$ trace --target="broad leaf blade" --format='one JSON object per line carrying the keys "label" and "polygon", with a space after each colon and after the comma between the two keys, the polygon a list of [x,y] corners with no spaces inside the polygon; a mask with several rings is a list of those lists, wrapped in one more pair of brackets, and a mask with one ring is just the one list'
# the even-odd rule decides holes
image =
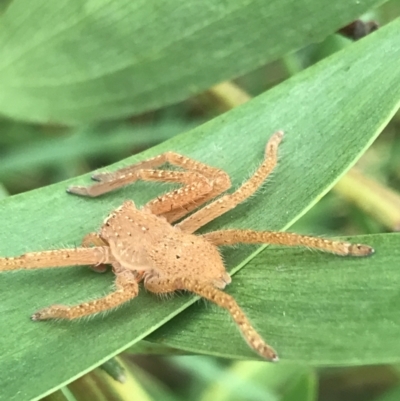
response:
{"label": "broad leaf blade", "polygon": [[[400,57],[400,22],[398,21],[246,104],[186,134],[177,137],[140,155],[120,162],[118,166],[126,165],[171,149],[224,169],[232,176],[233,183],[236,187],[262,159],[264,146],[271,133],[278,128],[285,128],[286,136],[280,151],[280,163],[270,183],[254,197],[227,215],[210,224],[207,230],[219,227],[245,227],[257,229],[281,229],[297,218],[322,196],[367,147],[397,109],[400,98],[398,61]],[[105,316],[71,323],[66,322],[32,323],[28,317],[36,309],[54,303],[72,303],[99,296],[110,288],[112,275],[96,275],[84,267],[0,274],[1,339],[0,374],[2,384],[0,399],[22,401],[42,396],[103,362],[147,335],[195,301],[196,297],[184,296],[176,297],[165,302],[143,291],[134,302]],[[66,195],[64,191],[67,184],[89,182],[86,177],[2,200],[0,208],[2,227],[0,234],[0,255],[14,255],[29,251],[78,244],[85,233],[98,229],[105,216],[125,199],[132,198],[140,205],[163,190],[158,186],[141,183],[98,199],[85,199]],[[254,256],[253,248],[243,248],[230,253],[226,258],[228,269],[236,270]]]}
{"label": "broad leaf blade", "polygon": [[319,41],[381,2],[383,0],[335,0],[258,0],[218,2],[211,0],[69,0],[47,1],[14,0],[0,18],[0,112],[8,116],[29,121],[60,122],[93,121],[130,115],[185,99],[221,81],[235,77],[310,43]]}

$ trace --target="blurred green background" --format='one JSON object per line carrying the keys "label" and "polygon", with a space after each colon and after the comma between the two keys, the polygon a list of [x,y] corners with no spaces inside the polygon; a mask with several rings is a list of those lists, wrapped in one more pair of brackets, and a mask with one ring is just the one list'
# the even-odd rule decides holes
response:
{"label": "blurred green background", "polygon": [[[246,93],[251,97],[263,93],[293,75],[351,44],[352,39],[333,32],[321,41],[304,46],[300,49],[283,56],[231,81],[223,90],[238,91],[238,99],[230,103],[218,90],[202,91],[179,102],[170,101],[171,105],[118,118],[107,118],[101,122],[79,121],[71,123],[61,118],[56,122],[23,122],[34,119],[28,115],[26,119],[5,117],[13,112],[4,112],[0,122],[0,197],[6,197],[65,180],[108,165],[151,147],[201,124],[248,99]],[[275,365],[251,361],[232,361],[204,356],[180,356],[173,349],[156,347],[151,343],[142,342],[140,346],[132,349],[48,396],[45,400],[215,400],[348,401],[387,401],[400,399],[400,373],[398,365],[323,368],[317,369],[285,363]],[[363,156],[357,166],[363,178],[355,181],[366,180],[360,190],[380,195],[371,205],[363,205],[351,191],[355,177],[345,178],[290,229],[297,232],[328,235],[370,234],[400,230],[400,116],[398,112],[373,145]],[[361,17],[365,21],[375,20],[382,26],[400,16],[400,0],[384,2]],[[4,1],[3,13],[13,4]]]}

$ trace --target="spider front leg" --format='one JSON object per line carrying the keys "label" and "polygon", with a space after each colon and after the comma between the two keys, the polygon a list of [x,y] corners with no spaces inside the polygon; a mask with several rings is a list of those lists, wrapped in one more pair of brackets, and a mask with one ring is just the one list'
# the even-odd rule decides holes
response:
{"label": "spider front leg", "polygon": [[132,273],[128,271],[123,271],[125,272],[118,273],[116,279],[116,290],[102,298],[82,303],[74,306],[54,305],[40,310],[31,316],[32,320],[66,319],[70,320],[98,313],[99,312],[114,308],[137,296],[139,291],[137,280]]}
{"label": "spider front leg", "polygon": [[283,131],[278,131],[268,140],[265,150],[265,160],[253,175],[241,187],[231,194],[225,195],[199,210],[176,225],[183,231],[190,233],[194,232],[206,224],[232,209],[255,193],[264,181],[274,169],[277,164],[278,154],[278,149],[283,137]]}
{"label": "spider front leg", "polygon": [[164,279],[156,277],[146,277],[144,284],[146,289],[154,293],[166,293],[178,290],[187,290],[213,302],[219,306],[227,310],[237,325],[243,336],[251,348],[255,350],[262,357],[275,362],[279,360],[277,354],[272,347],[268,345],[253,327],[243,311],[232,296],[214,287],[209,284],[188,278]]}
{"label": "spider front leg", "polygon": [[148,210],[153,214],[161,216],[165,214],[170,222],[176,220],[176,215],[187,214],[194,204],[199,200],[203,201],[203,199],[213,192],[213,183],[206,177],[200,173],[192,171],[149,170],[135,170],[122,176],[116,178],[115,181],[103,181],[87,187],[79,186],[73,186],[67,189],[68,193],[84,196],[96,197],[119,187],[122,182],[130,183],[138,180],[149,181],[177,183],[185,184],[181,188],[171,191],[149,202],[143,206],[143,210]]}
{"label": "spider front leg", "polygon": [[271,244],[287,246],[301,246],[320,250],[343,256],[367,256],[374,253],[374,249],[368,245],[358,244],[354,244],[344,241],[338,241],[326,239],[318,237],[307,236],[293,233],[245,230],[222,230],[204,234],[202,237],[216,246],[232,245],[238,243],[265,244]]}
{"label": "spider front leg", "polygon": [[[154,158],[108,173],[96,173],[91,177],[99,183],[89,186],[73,186],[68,188],[67,192],[78,195],[96,197],[134,182],[138,180],[180,183],[185,185],[181,188],[170,192],[147,203],[144,208],[149,210],[154,214],[164,216],[170,224],[181,218],[202,204],[213,198],[229,188],[231,184],[229,176],[224,171],[173,152],[166,152]],[[175,171],[154,169],[166,163],[183,168],[188,171]]]}

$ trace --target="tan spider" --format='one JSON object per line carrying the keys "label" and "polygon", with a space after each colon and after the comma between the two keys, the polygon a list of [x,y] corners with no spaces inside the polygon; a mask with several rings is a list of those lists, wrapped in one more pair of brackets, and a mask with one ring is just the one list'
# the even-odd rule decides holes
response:
{"label": "tan spider", "polygon": [[[233,193],[222,196],[177,223],[173,224],[201,205],[227,190],[231,185],[229,176],[223,171],[172,152],[168,152],[146,161],[109,173],[100,173],[93,175],[93,179],[100,182],[88,187],[74,186],[67,190],[72,194],[95,197],[138,180],[180,183],[184,186],[150,201],[139,210],[132,201],[127,201],[107,217],[98,233],[90,233],[84,237],[82,247],[77,248],[28,253],[14,258],[0,258],[0,271],[70,266],[75,265],[92,265],[95,271],[104,271],[104,264],[111,264],[116,277],[116,290],[104,297],[73,306],[54,305],[33,313],[32,320],[60,319],[73,319],[113,308],[137,296],[139,291],[138,282],[143,281],[146,289],[155,293],[166,293],[178,290],[187,290],[207,299],[226,309],[231,315],[249,345],[263,357],[274,361],[279,360],[276,353],[255,330],[233,297],[221,291],[232,279],[225,269],[217,247],[239,243],[265,243],[292,246],[305,246],[341,255],[366,256],[374,252],[370,246],[281,232],[242,230],[222,230],[199,235],[193,234],[196,230],[235,207],[253,194],[276,166],[278,147],[284,132],[277,132],[268,141],[265,151],[265,159],[253,176]],[[186,171],[155,170],[166,162],[184,169]]]}

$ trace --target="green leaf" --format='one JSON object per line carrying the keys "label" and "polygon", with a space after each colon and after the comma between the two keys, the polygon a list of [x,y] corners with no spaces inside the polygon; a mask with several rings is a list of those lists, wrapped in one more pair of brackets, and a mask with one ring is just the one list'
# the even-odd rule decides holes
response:
{"label": "green leaf", "polygon": [[64,387],[59,390],[41,399],[41,401],[78,401],[67,387]]}
{"label": "green leaf", "polygon": [[70,122],[99,120],[131,115],[185,99],[221,81],[236,77],[310,43],[319,41],[383,1],[379,0],[350,1],[346,0],[257,0],[216,2],[212,0],[134,0],[69,0],[47,1],[14,0],[0,17],[0,112],[11,117],[28,121],[53,122]]}
{"label": "green leaf", "polygon": [[6,189],[2,183],[0,183],[0,199],[4,198],[8,196],[8,193]]}
{"label": "green leaf", "polygon": [[[115,166],[127,165],[168,150],[173,150],[224,169],[231,175],[234,187],[239,185],[262,159],[265,143],[274,130],[284,128],[286,135],[280,150],[280,163],[272,179],[257,195],[208,226],[207,230],[223,227],[263,229],[283,229],[307,211],[362,154],[396,111],[400,100],[400,70],[398,62],[400,58],[400,20],[384,28],[276,87],[267,93],[187,133],[176,137],[140,155],[124,160]],[[0,329],[2,333],[0,340],[0,400],[23,401],[43,396],[97,366],[149,334],[196,301],[196,297],[184,295],[164,301],[143,291],[135,301],[105,316],[73,322],[31,322],[28,315],[40,308],[55,303],[74,303],[101,295],[111,287],[112,274],[98,275],[83,267],[50,270],[22,271],[0,274]],[[67,185],[90,182],[87,176],[24,194],[3,199],[0,204],[0,255],[16,255],[29,251],[77,245],[85,233],[98,229],[105,216],[126,199],[133,198],[139,206],[161,192],[160,186],[148,183],[139,183],[98,199],[87,199],[65,195]],[[229,271],[237,271],[257,254],[254,247],[243,247],[224,254]],[[275,327],[270,320],[265,334],[275,339],[275,345],[283,356],[297,354],[286,339],[273,337],[273,333],[281,333],[281,321],[274,319]],[[309,355],[303,352],[303,360],[307,362]],[[229,327],[233,338],[236,329]],[[374,263],[372,258],[361,263]]]}
{"label": "green leaf", "polygon": [[[400,345],[398,339],[400,324],[399,304],[400,300],[400,248],[400,234],[391,234],[381,234],[350,238],[352,242],[370,244],[376,249],[376,254],[369,258],[339,258],[332,255],[316,253],[306,250],[269,247],[248,263],[244,269],[234,276],[229,292],[245,310],[253,323],[271,345],[277,349],[283,359],[315,365],[362,365],[400,362]],[[151,335],[148,339],[191,352],[202,353],[231,358],[250,358],[254,357],[224,311],[198,303]],[[198,341],[198,333],[201,333],[202,341]]]}
{"label": "green leaf", "polygon": [[[172,389],[163,381],[162,382],[162,377],[158,378],[153,373],[148,367],[144,369],[140,367],[135,362],[135,358],[128,357],[126,353],[125,353],[119,357],[125,362],[126,366],[130,373],[130,376],[135,378],[136,381],[141,385],[148,395],[152,400],[173,401],[182,401],[183,399],[179,396],[177,394],[176,388]],[[170,366],[169,365],[168,361],[166,366]]]}
{"label": "green leaf", "polygon": [[121,358],[117,358],[116,361],[124,371],[124,382],[122,383],[112,377],[103,370],[99,369],[94,370],[88,374],[70,384],[68,388],[77,401],[87,401],[91,400],[100,401],[106,401],[110,400],[117,401],[152,401],[154,400],[143,387],[135,374]]}
{"label": "green leaf", "polygon": [[318,399],[318,380],[316,376],[316,373],[310,370],[303,369],[301,372],[302,374],[297,382],[293,383],[290,387],[287,392],[282,399],[282,401],[314,401]]}
{"label": "green leaf", "polygon": [[[204,393],[199,401],[210,401],[214,400],[223,401],[236,401],[245,399],[251,401],[313,401],[315,398],[315,375],[306,367],[293,364],[284,363],[278,364],[269,364],[261,362],[238,362],[221,372],[213,372],[213,379],[212,384]],[[295,394],[295,398],[291,397]]]}
{"label": "green leaf", "polygon": [[384,394],[379,397],[373,399],[373,401],[398,401],[400,397],[400,386],[397,386],[385,392]]}
{"label": "green leaf", "polygon": [[[164,121],[160,124],[136,126],[127,124],[110,124],[110,126],[84,126],[74,130],[72,134],[66,135],[64,137],[44,138],[29,141],[23,145],[15,146],[7,151],[0,159],[0,179],[5,179],[11,174],[19,173],[62,163],[72,163],[82,157],[97,157],[101,155],[110,155],[136,147],[147,145],[151,143],[164,141],[194,125],[173,120],[171,121]],[[21,124],[21,130],[27,126]]]}

